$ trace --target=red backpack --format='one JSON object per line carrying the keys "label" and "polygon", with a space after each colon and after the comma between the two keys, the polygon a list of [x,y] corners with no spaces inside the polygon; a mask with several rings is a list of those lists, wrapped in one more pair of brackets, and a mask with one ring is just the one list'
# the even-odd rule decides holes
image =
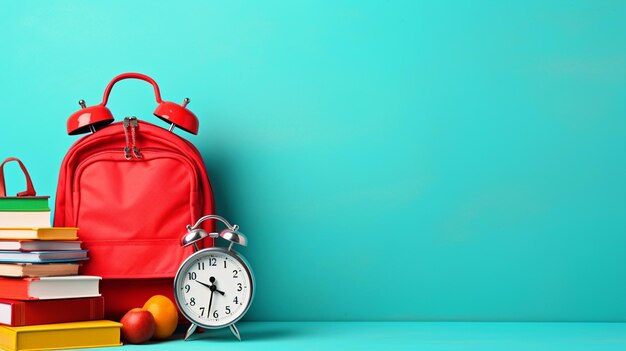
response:
{"label": "red backpack", "polygon": [[[140,307],[153,295],[160,294],[173,298],[173,278],[182,261],[192,253],[192,247],[181,249],[180,238],[188,224],[192,224],[199,218],[214,211],[212,191],[201,155],[191,143],[172,132],[174,125],[196,135],[199,121],[186,107],[188,99],[181,105],[161,100],[158,86],[150,77],[136,73],[127,73],[114,78],[108,85],[101,104],[87,107],[81,99],[83,109],[70,116],[67,126],[68,134],[93,133],[78,140],[69,150],[61,166],[57,191],[54,226],[79,227],[79,238],[89,252],[90,260],[81,267],[81,274],[102,276],[100,290],[105,299],[106,318],[117,320],[131,308]],[[118,81],[127,78],[143,79],[153,85],[158,105],[154,115],[173,124],[169,131],[158,126],[129,117],[120,122],[110,124],[114,119],[106,105],[111,88]],[[204,245],[211,246],[213,241],[208,240]]]}

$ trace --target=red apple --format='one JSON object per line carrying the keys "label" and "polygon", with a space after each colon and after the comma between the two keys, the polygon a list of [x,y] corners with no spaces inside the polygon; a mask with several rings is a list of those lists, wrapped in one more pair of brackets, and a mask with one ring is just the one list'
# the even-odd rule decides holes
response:
{"label": "red apple", "polygon": [[137,344],[142,343],[150,339],[154,334],[156,326],[153,315],[149,311],[142,308],[134,308],[127,312],[122,318],[120,322],[123,325],[121,329],[121,335],[127,342]]}

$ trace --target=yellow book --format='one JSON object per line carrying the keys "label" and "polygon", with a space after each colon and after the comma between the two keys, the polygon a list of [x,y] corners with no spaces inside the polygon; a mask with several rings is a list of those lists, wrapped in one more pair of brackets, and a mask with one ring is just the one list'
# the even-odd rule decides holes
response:
{"label": "yellow book", "polygon": [[0,348],[10,351],[45,350],[50,350],[80,348],[115,346],[120,346],[120,329],[122,324],[116,322],[104,320],[92,321],[52,324],[16,327],[0,326]]}
{"label": "yellow book", "polygon": [[77,234],[78,228],[64,227],[56,227],[52,228],[0,228],[0,239],[23,239],[46,240],[73,240],[77,239]]}

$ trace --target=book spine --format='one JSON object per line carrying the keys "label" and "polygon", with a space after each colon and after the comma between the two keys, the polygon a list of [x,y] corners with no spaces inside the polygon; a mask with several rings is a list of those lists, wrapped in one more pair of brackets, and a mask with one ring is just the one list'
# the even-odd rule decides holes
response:
{"label": "book spine", "polygon": [[16,302],[12,304],[12,322],[11,326],[19,326],[24,325],[25,321],[25,310],[26,304],[22,301],[16,301]]}
{"label": "book spine", "polygon": [[99,320],[104,318],[104,300],[101,296],[96,298],[84,298],[56,300],[44,300],[23,302],[21,315],[16,314],[16,324],[12,326],[24,326],[44,324],[62,323],[95,320]]}
{"label": "book spine", "polygon": [[108,346],[120,346],[120,330],[121,324],[117,325],[80,325],[83,323],[92,323],[90,322],[80,322],[75,324],[73,323],[51,324],[49,329],[45,330],[28,330],[29,327],[13,328],[16,332],[12,334],[15,340],[15,345],[28,345],[28,350],[49,350],[79,348],[105,347]]}
{"label": "book spine", "polygon": [[29,295],[29,287],[30,283],[33,278],[16,279],[12,278],[0,278],[0,298],[6,299],[21,300],[26,300],[33,299]]}
{"label": "book spine", "polygon": [[22,197],[0,197],[0,211],[24,211],[29,212],[50,211],[48,197],[38,197],[34,198]]}
{"label": "book spine", "polygon": [[17,350],[17,335],[15,331],[9,328],[0,328],[0,349],[5,350]]}

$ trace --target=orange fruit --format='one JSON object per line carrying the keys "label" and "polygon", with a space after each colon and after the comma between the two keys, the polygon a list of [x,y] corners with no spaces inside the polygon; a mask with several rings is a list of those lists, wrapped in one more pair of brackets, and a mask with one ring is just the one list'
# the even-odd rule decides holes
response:
{"label": "orange fruit", "polygon": [[154,295],[144,304],[143,308],[149,311],[153,315],[156,326],[153,338],[158,339],[163,339],[167,338],[173,334],[178,324],[178,314],[177,309],[173,302],[168,297],[161,295]]}

